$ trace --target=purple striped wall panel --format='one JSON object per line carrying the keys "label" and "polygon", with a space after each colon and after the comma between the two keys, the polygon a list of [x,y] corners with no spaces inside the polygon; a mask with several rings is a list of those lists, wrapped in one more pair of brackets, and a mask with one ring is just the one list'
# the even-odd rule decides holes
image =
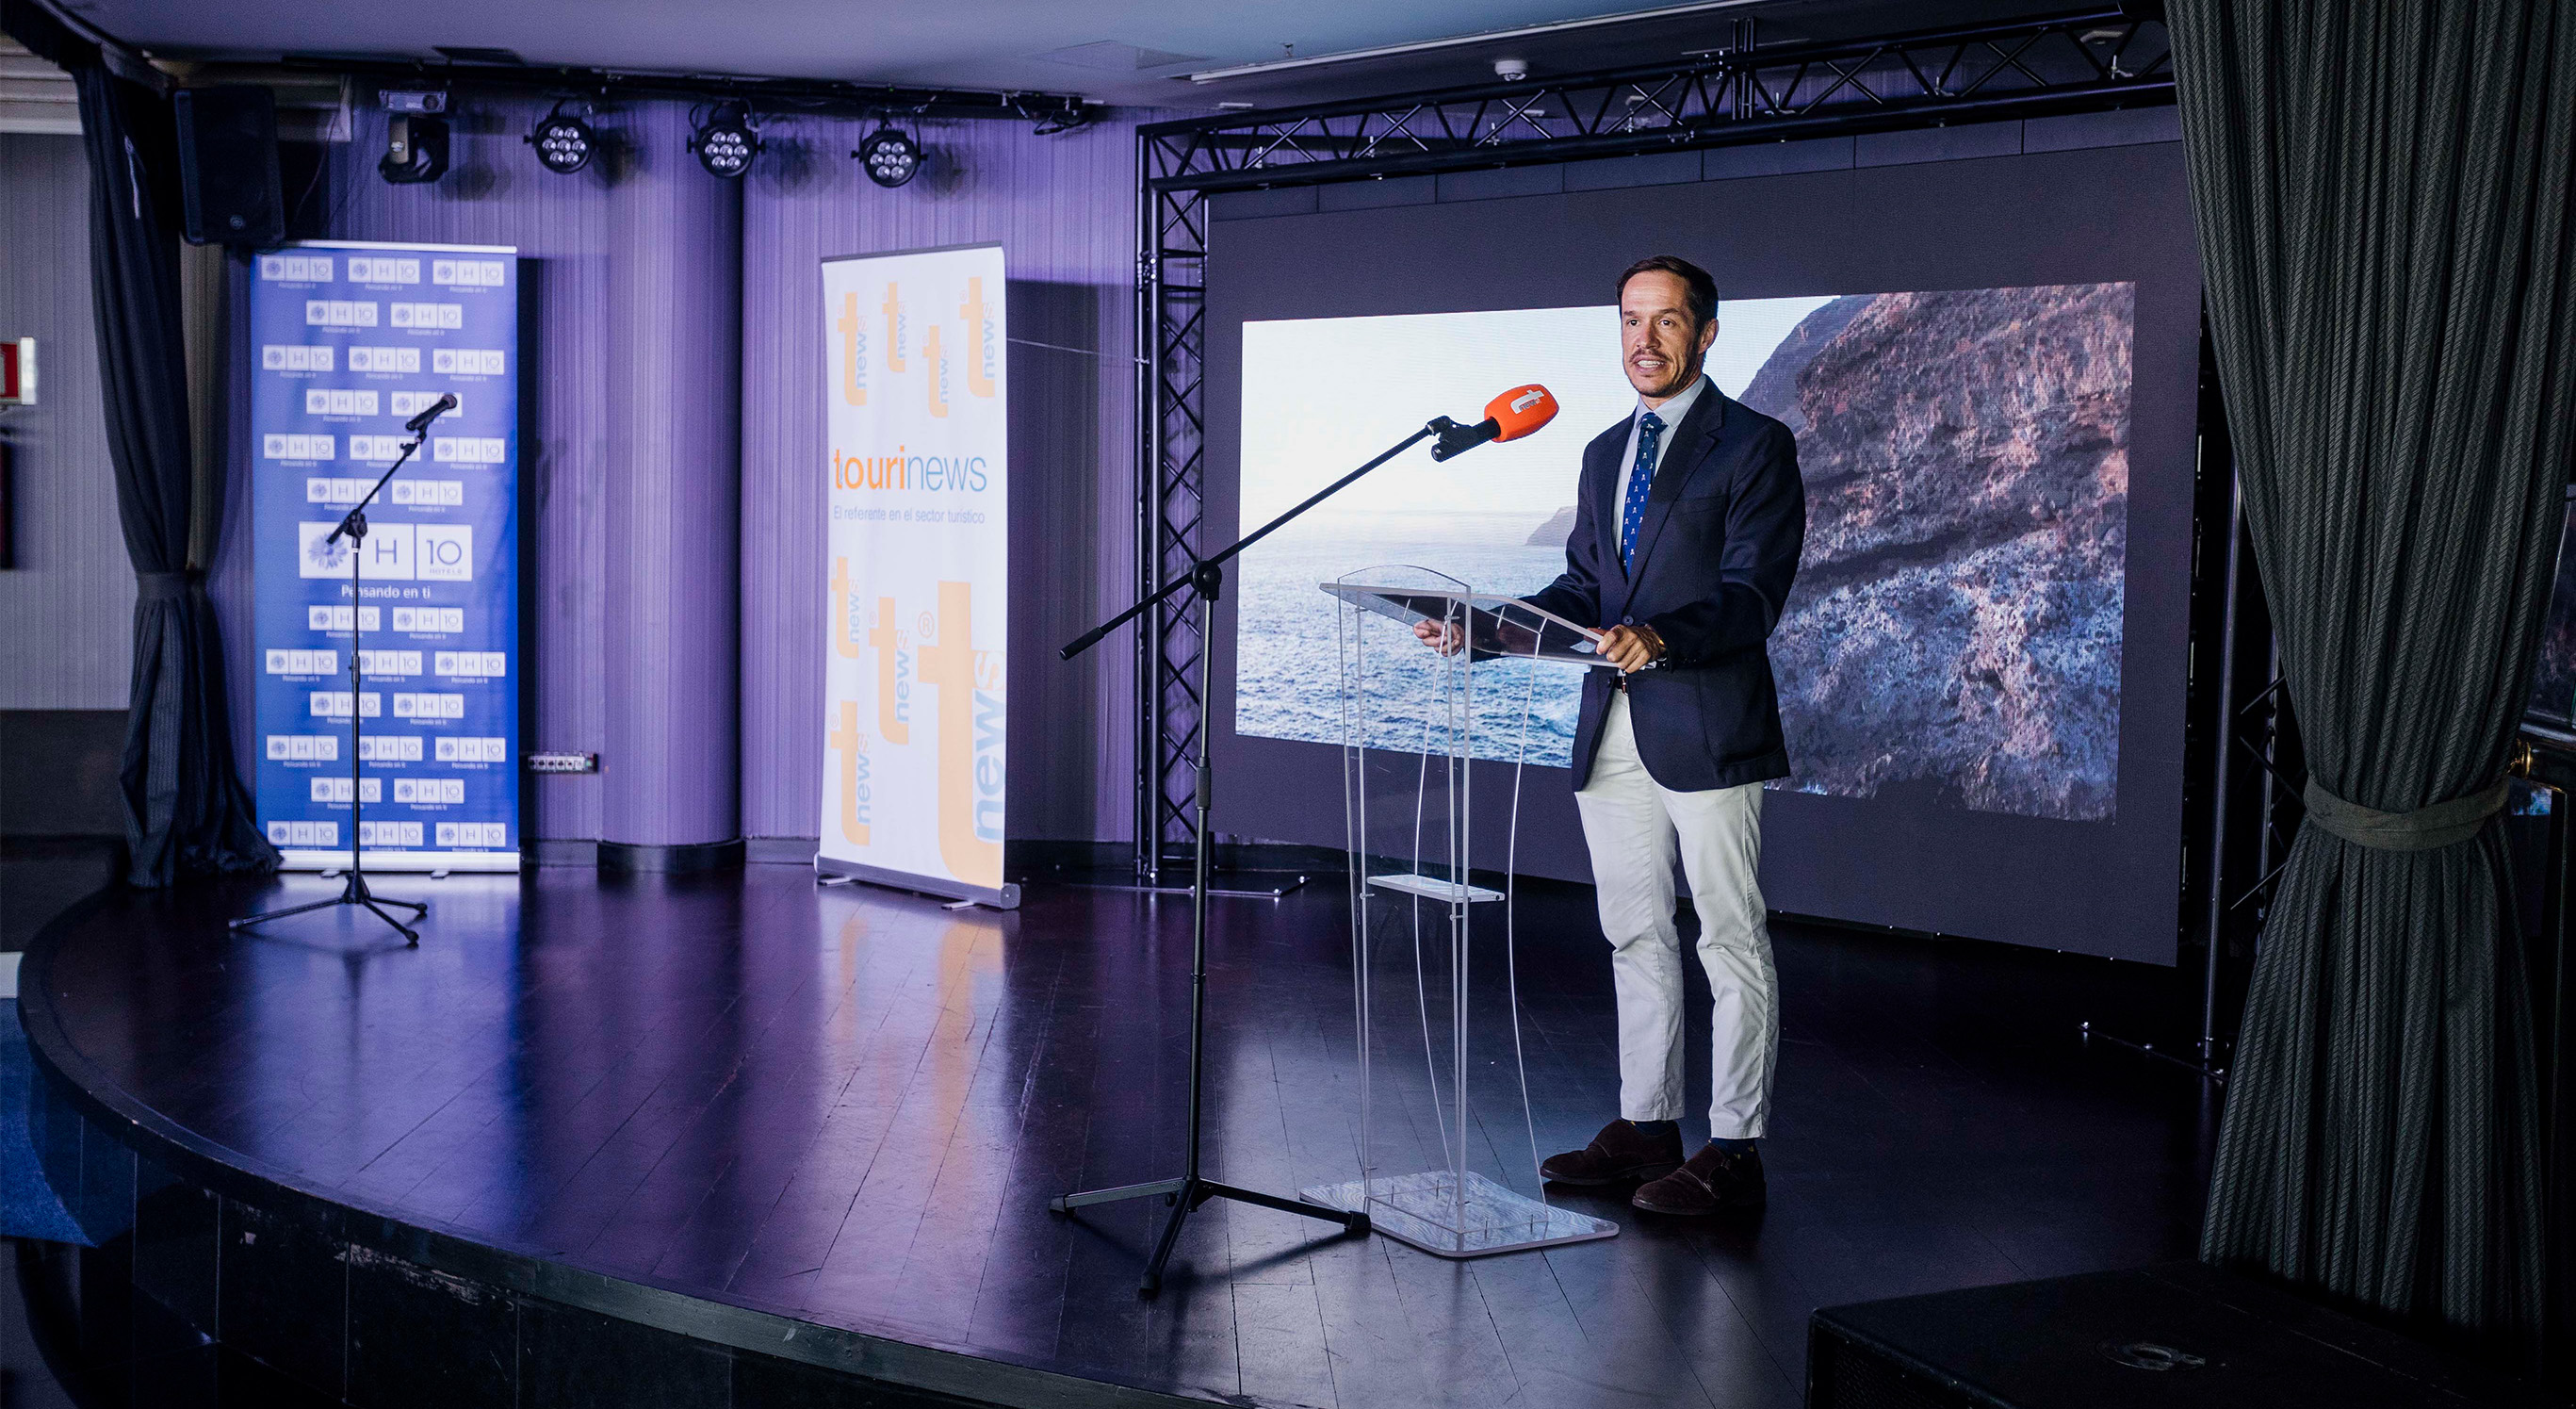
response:
{"label": "purple striped wall panel", "polygon": [[746,835],[813,836],[820,806],[825,503],[829,450],[823,434],[824,363],[818,264],[825,256],[1001,241],[1010,269],[1012,754],[1008,832],[1014,838],[1123,839],[1130,833],[1132,642],[1116,638],[1072,665],[1056,661],[1055,648],[1127,600],[1132,550],[1133,116],[1044,138],[1015,122],[953,122],[915,128],[933,156],[915,182],[890,192],[868,182],[846,155],[875,124],[812,118],[779,123],[749,184],[744,218],[742,776]]}
{"label": "purple striped wall panel", "polygon": [[[288,191],[291,212],[299,200],[330,207],[320,224],[338,239],[515,245],[522,256],[521,402],[522,584],[520,660],[531,684],[523,706],[522,737],[526,750],[599,750],[606,732],[603,627],[604,513],[608,455],[607,349],[609,332],[610,187],[604,162],[568,178],[543,171],[520,139],[548,104],[477,98],[454,123],[451,173],[429,186],[388,186],[373,168],[384,147],[383,113],[360,110],[354,140],[332,148],[330,170],[310,192]],[[216,583],[224,616],[239,758],[251,760],[249,581],[244,522],[251,464],[245,415],[236,415],[228,523]],[[548,774],[530,780],[523,830],[529,838],[595,839],[603,835],[602,778]],[[237,406],[245,405],[249,363],[238,360]],[[599,125],[615,132],[630,115],[610,114]]]}
{"label": "purple striped wall panel", "polygon": [[[1009,833],[1016,838],[1125,838],[1130,830],[1132,642],[1114,639],[1072,666],[1055,661],[1053,648],[1128,599],[1132,545],[1133,121],[1157,114],[1124,114],[1082,132],[1040,138],[1018,122],[942,122],[916,126],[933,159],[912,185],[886,192],[863,179],[846,155],[873,122],[780,118],[742,191],[739,347],[738,726],[707,703],[697,750],[738,756],[740,835],[812,836],[819,812],[824,475],[818,260],[828,255],[1000,240],[1011,264],[1013,756]],[[520,139],[547,104],[471,97],[455,124],[452,174],[430,187],[389,187],[373,171],[383,147],[383,114],[365,112],[309,201],[327,207],[334,238],[516,245],[523,255],[523,657],[533,690],[522,728],[527,749],[602,750],[605,774],[531,779],[530,838],[653,841],[607,808],[620,757],[610,742],[613,684],[606,585],[634,567],[614,560],[611,522],[612,348],[619,290],[650,285],[621,264],[713,236],[650,224],[685,216],[612,184],[621,163],[605,158],[571,178],[543,172]],[[603,135],[631,134],[647,181],[711,182],[684,149],[685,105],[640,103],[597,115]],[[248,557],[236,517],[215,577],[232,663],[238,747],[251,759]],[[232,513],[246,513],[250,447],[236,424]],[[729,595],[717,591],[660,609],[679,612]]]}
{"label": "purple striped wall panel", "polygon": [[603,749],[603,840],[643,845],[689,845],[739,838],[737,665],[739,618],[739,382],[742,339],[742,191],[740,182],[709,176],[685,146],[690,131],[685,108],[657,103],[626,114],[622,127],[635,140],[616,155],[610,202],[608,345],[609,454],[605,487],[604,673],[608,691]]}

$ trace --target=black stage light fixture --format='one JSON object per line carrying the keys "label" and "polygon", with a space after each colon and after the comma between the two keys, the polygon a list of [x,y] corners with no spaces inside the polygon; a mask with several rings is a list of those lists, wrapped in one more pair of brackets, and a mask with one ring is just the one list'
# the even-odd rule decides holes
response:
{"label": "black stage light fixture", "polygon": [[380,105],[388,112],[411,114],[443,115],[450,110],[450,95],[444,89],[418,89],[384,88],[378,94]]}
{"label": "black stage light fixture", "polygon": [[396,112],[388,119],[388,146],[378,165],[382,178],[390,184],[421,184],[434,182],[447,171],[449,154],[448,127],[443,119],[423,113]]}
{"label": "black stage light fixture", "polygon": [[559,103],[523,139],[534,148],[542,165],[551,172],[567,175],[577,173],[589,164],[596,150],[596,135],[589,125],[564,111]]}
{"label": "black stage light fixture", "polygon": [[892,189],[908,183],[919,171],[923,158],[922,149],[913,137],[889,125],[883,126],[863,140],[850,155],[860,161],[869,179],[882,187]]}
{"label": "black stage light fixture", "polygon": [[746,108],[737,102],[718,106],[696,129],[688,144],[708,173],[719,178],[734,179],[745,175],[762,143],[756,135]]}

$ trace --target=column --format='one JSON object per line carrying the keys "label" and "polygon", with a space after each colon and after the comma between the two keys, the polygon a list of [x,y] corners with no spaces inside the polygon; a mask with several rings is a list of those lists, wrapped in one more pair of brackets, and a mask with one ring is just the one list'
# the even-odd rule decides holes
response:
{"label": "column", "polygon": [[619,115],[627,143],[612,185],[608,349],[609,453],[604,500],[604,670],[608,692],[601,772],[605,807],[600,855],[602,869],[685,871],[741,864],[738,709],[741,183],[706,174],[688,149],[687,105],[650,102]]}

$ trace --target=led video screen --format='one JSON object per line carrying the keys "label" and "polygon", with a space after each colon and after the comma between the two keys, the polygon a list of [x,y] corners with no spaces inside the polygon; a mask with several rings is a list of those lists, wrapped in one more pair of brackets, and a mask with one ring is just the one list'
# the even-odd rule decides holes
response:
{"label": "led video screen", "polygon": [[[1620,362],[1614,286],[1618,271],[1645,254],[1678,253],[1718,279],[1720,329],[1706,368],[1721,392],[1787,424],[1796,436],[1809,520],[1797,581],[1769,643],[1792,773],[1765,791],[1761,882],[1775,911],[2170,964],[2179,932],[2199,382],[2199,288],[2185,175],[2176,143],[2154,143],[1622,187],[1568,167],[1553,189],[1507,198],[1449,200],[1449,178],[1221,201],[1209,229],[1205,451],[1209,542],[1255,527],[1440,414],[1466,419],[1501,389],[1539,381],[1564,408],[1541,432],[1435,464],[1422,449],[1399,457],[1245,556],[1219,609],[1215,699],[1218,829],[1230,837],[1335,845],[1343,833],[1335,614],[1320,582],[1373,566],[1427,567],[1489,593],[1526,593],[1562,571],[1583,445],[1635,408]],[[1496,660],[1476,666],[1475,828],[1526,875],[1590,878],[1568,770],[1579,669]],[[1533,720],[1515,809],[1523,700]]]}
{"label": "led video screen", "polygon": [[[2116,808],[2134,286],[2119,283],[1735,300],[1724,304],[1705,369],[1717,388],[1795,432],[1810,503],[1806,553],[1771,646],[1794,775],[1773,787],[1855,799],[1904,790],[1940,806],[2072,820],[2107,820]],[[1320,489],[1414,411],[1521,377],[1558,389],[1560,420],[1536,435],[1441,465],[1410,464],[1366,479],[1244,555],[1234,727],[1243,736],[1339,743],[1334,605],[1317,584],[1362,562],[1424,566],[1494,594],[1532,593],[1561,572],[1574,515],[1569,449],[1632,411],[1635,395],[1601,354],[1619,340],[1617,308],[1604,306],[1258,322],[1241,329],[1246,384],[1302,386],[1299,399],[1247,399],[1242,426],[1242,522],[1254,527]],[[1582,672],[1560,664],[1494,661],[1475,697],[1475,756],[1568,767]],[[1394,721],[1427,708],[1388,715],[1376,747],[1402,747]]]}
{"label": "led video screen", "polygon": [[2576,728],[2576,550],[2576,504],[2571,504],[2562,536],[2551,597],[2536,655],[2532,689],[2526,713],[2540,721],[2562,729]]}

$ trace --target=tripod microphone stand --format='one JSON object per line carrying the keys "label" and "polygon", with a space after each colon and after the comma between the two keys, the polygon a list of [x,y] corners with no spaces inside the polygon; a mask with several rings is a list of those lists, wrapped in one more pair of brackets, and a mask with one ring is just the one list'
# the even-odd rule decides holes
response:
{"label": "tripod microphone stand", "polygon": [[404,427],[413,434],[393,463],[324,541],[328,547],[346,536],[352,541],[352,616],[350,721],[352,802],[351,865],[345,874],[343,892],[336,897],[266,912],[229,921],[228,930],[237,932],[285,917],[345,905],[363,906],[404,936],[408,947],[418,947],[419,933],[386,911],[385,905],[413,910],[415,919],[426,917],[429,904],[376,896],[368,888],[363,870],[363,665],[363,544],[368,530],[365,509],[426,439],[427,429],[440,414],[457,404],[451,393]]}
{"label": "tripod microphone stand", "polygon": [[1159,1196],[1171,1208],[1141,1279],[1140,1294],[1156,1295],[1185,1218],[1210,1199],[1223,1198],[1342,1225],[1346,1232],[1365,1235],[1371,1227],[1367,1212],[1335,1209],[1214,1181],[1202,1176],[1203,1061],[1205,1044],[1206,966],[1213,772],[1210,752],[1214,610],[1223,588],[1224,564],[1290,521],[1426,438],[1441,437],[1434,457],[1444,459],[1482,441],[1476,430],[1441,417],[1217,554],[1196,561],[1193,569],[1061,649],[1060,658],[1069,660],[1188,586],[1196,596],[1200,627],[1199,692],[1200,714],[1195,762],[1190,1043],[1188,1082],[1188,1134],[1182,1173],[1176,1178],[1062,1195],[1049,1201],[1050,1211],[1063,1215],[1081,1207]]}

